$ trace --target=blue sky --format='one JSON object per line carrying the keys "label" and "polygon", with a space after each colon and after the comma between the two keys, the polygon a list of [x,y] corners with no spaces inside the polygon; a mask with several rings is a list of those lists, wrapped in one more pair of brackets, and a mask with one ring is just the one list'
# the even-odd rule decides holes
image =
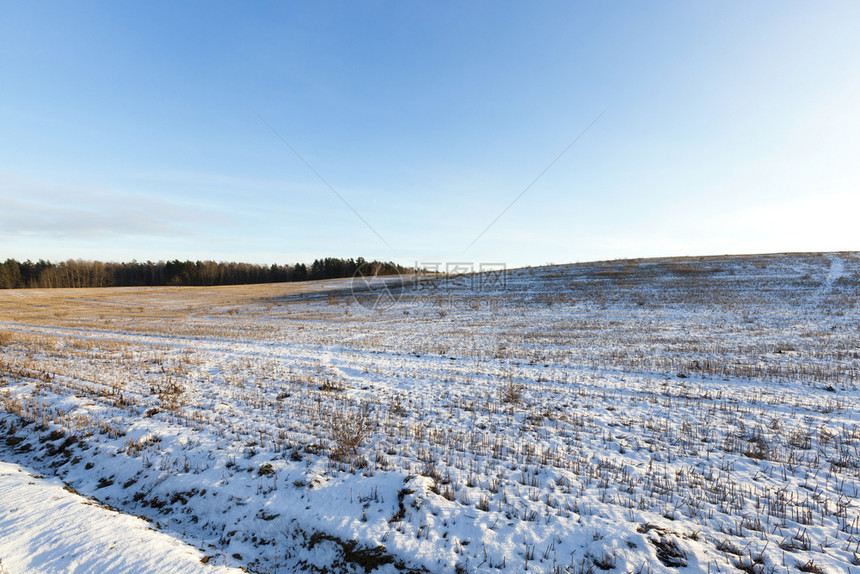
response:
{"label": "blue sky", "polygon": [[[409,264],[419,261],[504,262],[511,266],[645,256],[860,249],[857,215],[860,211],[860,4],[853,2],[467,2],[50,3],[2,1],[0,24],[0,258],[138,260],[184,258],[288,263],[328,256],[379,258]],[[598,121],[468,249],[469,244],[597,117]],[[271,125],[374,230],[369,229],[265,124]]]}

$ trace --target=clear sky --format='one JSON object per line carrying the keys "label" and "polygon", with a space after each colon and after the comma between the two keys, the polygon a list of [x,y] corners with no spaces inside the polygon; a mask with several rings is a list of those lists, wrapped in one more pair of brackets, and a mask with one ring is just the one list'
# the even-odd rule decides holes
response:
{"label": "clear sky", "polygon": [[[205,259],[289,263],[326,256],[379,258],[409,264],[419,261],[504,262],[511,266],[647,256],[860,249],[860,2],[228,2],[0,2],[0,259]],[[523,194],[527,187],[578,135],[582,136]],[[327,184],[283,143],[292,146]]]}

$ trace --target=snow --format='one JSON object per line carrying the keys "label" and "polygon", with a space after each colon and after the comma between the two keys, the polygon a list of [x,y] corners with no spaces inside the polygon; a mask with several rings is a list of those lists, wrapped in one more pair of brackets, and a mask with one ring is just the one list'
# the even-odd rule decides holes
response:
{"label": "snow", "polygon": [[842,257],[838,254],[828,254],[827,257],[830,262],[830,264],[827,275],[818,293],[819,299],[832,291],[836,281],[844,275],[845,271],[845,263]]}
{"label": "snow", "polygon": [[165,534],[153,530],[143,519],[119,513],[70,491],[58,480],[34,475],[18,465],[0,462],[0,563],[7,572],[72,573],[111,573],[144,572],[217,574],[241,571],[237,569],[200,563],[203,555],[200,551]]}
{"label": "snow", "polygon": [[[843,572],[860,562],[860,391],[860,260],[854,253],[600,262],[510,271],[502,283],[483,283],[474,277],[413,286],[394,305],[374,306],[372,290],[354,301],[346,281],[233,288],[68,290],[0,300],[0,418],[0,458],[58,478],[85,495],[147,519],[161,535],[190,543],[215,563],[260,572],[334,571],[567,572],[783,571],[810,562],[828,572]],[[47,568],[18,563],[15,572]]]}

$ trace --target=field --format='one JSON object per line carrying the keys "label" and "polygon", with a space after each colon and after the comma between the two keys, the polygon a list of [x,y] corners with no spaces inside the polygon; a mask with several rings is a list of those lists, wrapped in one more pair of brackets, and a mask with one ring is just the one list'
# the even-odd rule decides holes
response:
{"label": "field", "polygon": [[[353,292],[349,281],[210,288],[145,288],[0,292],[0,460],[62,479],[70,488],[103,504],[150,521],[152,527],[201,549],[206,565],[241,566],[252,572],[798,572],[860,572],[860,258],[854,252],[634,260],[517,269],[503,274],[408,279],[404,288]],[[0,544],[0,561],[12,567]]]}

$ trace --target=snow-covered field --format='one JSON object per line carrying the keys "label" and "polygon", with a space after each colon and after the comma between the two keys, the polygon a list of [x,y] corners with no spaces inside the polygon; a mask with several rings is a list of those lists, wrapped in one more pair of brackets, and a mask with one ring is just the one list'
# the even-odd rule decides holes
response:
{"label": "snow-covered field", "polygon": [[[25,465],[111,507],[150,520],[152,527],[199,549],[207,565],[241,566],[253,572],[664,572],[860,572],[860,257],[840,253],[603,262],[510,271],[504,275],[439,278],[391,292],[382,289],[352,297],[349,281],[223,288],[125,289],[0,292],[0,456],[0,460]],[[46,497],[33,485],[32,502],[1,503],[0,572],[12,564],[14,508],[28,508]],[[21,527],[20,537],[35,549],[39,541]],[[0,489],[13,487],[3,465]],[[59,525],[46,520],[45,541]]]}

